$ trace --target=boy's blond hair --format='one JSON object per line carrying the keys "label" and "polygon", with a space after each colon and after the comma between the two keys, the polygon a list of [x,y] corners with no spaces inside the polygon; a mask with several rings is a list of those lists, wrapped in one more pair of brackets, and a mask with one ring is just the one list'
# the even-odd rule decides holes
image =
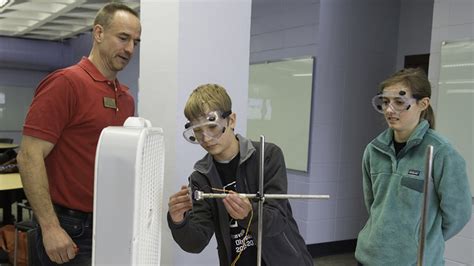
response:
{"label": "boy's blond hair", "polygon": [[197,87],[191,94],[185,106],[184,114],[189,121],[196,119],[206,114],[211,111],[219,111],[224,112],[231,111],[232,107],[232,102],[224,87],[217,84],[205,84]]}

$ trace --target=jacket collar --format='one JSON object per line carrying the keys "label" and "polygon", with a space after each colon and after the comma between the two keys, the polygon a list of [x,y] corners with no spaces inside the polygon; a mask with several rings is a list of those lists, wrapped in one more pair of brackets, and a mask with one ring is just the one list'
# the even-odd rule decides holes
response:
{"label": "jacket collar", "polygon": [[[238,138],[239,144],[240,158],[239,165],[249,159],[251,155],[255,152],[255,148],[250,140],[244,137],[239,134],[236,134],[237,140]],[[194,165],[194,169],[199,172],[206,175],[209,174],[209,173],[214,166],[213,157],[208,152],[205,156]]]}
{"label": "jacket collar", "polygon": [[[429,128],[429,124],[427,120],[422,119],[416,127],[412,133],[407,141],[406,148],[409,148],[420,143],[425,135]],[[394,132],[392,128],[388,128],[377,137],[372,143],[373,144],[383,150],[387,151],[392,149],[391,147],[392,145]]]}

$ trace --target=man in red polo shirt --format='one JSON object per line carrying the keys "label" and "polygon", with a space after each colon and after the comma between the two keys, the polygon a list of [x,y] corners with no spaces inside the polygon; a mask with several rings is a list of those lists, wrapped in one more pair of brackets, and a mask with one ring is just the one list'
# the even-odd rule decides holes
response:
{"label": "man in red polo shirt", "polygon": [[141,28],[138,13],[124,4],[113,3],[105,6],[97,13],[92,32],[93,46],[89,56],[84,58],[77,64],[51,73],[39,84],[24,124],[23,135],[18,160],[22,181],[26,195],[34,211],[35,219],[41,228],[37,243],[37,251],[43,265],[70,263],[84,265],[91,265],[94,168],[97,141],[102,129],[108,126],[121,126],[127,117],[134,115],[134,101],[127,88],[117,80],[116,75],[127,65],[133,54],[134,49],[140,40]]}

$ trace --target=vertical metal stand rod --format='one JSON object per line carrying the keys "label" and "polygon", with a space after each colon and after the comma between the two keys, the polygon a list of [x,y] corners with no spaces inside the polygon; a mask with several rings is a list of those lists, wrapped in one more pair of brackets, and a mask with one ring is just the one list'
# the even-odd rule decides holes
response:
{"label": "vertical metal stand rod", "polygon": [[423,266],[424,249],[426,234],[425,232],[428,203],[429,197],[429,185],[430,179],[432,175],[433,153],[433,146],[428,144],[427,151],[426,161],[425,168],[425,174],[423,192],[423,202],[421,212],[421,223],[419,241],[418,251],[417,266]]}
{"label": "vertical metal stand rod", "polygon": [[259,171],[259,190],[260,198],[258,202],[258,223],[257,246],[257,266],[261,266],[262,254],[262,238],[263,220],[263,216],[264,188],[264,158],[265,160],[264,153],[264,146],[265,138],[262,134],[260,137],[260,148]]}

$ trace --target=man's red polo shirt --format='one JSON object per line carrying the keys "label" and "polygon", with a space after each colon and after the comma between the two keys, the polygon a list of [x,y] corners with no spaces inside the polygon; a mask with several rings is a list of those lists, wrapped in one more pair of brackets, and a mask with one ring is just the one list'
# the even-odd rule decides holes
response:
{"label": "man's red polo shirt", "polygon": [[126,86],[119,84],[118,80],[113,81],[107,80],[85,56],[78,64],[54,72],[49,75],[39,84],[25,121],[23,134],[45,140],[56,145],[45,160],[49,183],[49,188],[53,203],[73,209],[89,212],[93,211],[94,166],[97,142],[102,129],[108,126],[121,126],[127,117],[134,115],[134,101]]}

